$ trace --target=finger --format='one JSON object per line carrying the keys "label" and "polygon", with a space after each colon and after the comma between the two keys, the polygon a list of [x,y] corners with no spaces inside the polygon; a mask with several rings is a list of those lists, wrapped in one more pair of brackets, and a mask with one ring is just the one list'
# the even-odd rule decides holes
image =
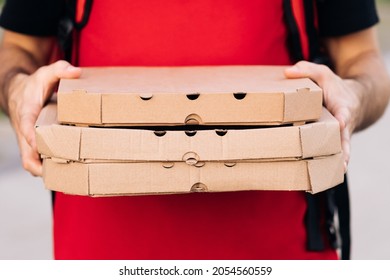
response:
{"label": "finger", "polygon": [[347,171],[350,158],[350,134],[347,128],[341,132],[341,142],[343,154],[344,162],[344,173],[348,172]]}
{"label": "finger", "polygon": [[30,113],[25,113],[21,116],[20,121],[19,127],[20,133],[22,138],[24,138],[26,142],[34,152],[38,152],[37,151],[35,136],[35,124],[37,117],[35,113],[29,112]]}
{"label": "finger", "polygon": [[39,154],[31,149],[31,148],[27,143],[24,138],[21,137],[17,139],[19,144],[21,155],[22,165],[24,169],[28,171],[34,176],[42,176],[42,163]]}
{"label": "finger", "polygon": [[81,75],[81,68],[72,66],[71,64],[65,61],[61,60],[54,63],[50,65],[40,68],[37,72],[37,76],[43,86],[44,94],[44,101],[48,99],[51,95],[54,89],[57,85],[60,79],[68,79],[79,78]]}
{"label": "finger", "polygon": [[293,66],[286,68],[284,73],[287,78],[309,78],[316,82],[320,87],[324,86],[326,80],[332,78],[334,74],[327,66],[313,63],[305,61],[300,61]]}
{"label": "finger", "polygon": [[334,115],[337,120],[338,120],[340,127],[341,145],[343,153],[344,163],[344,172],[346,173],[349,162],[350,156],[350,144],[351,132],[349,122],[350,124],[350,115],[349,115],[347,110],[340,110],[335,114]]}
{"label": "finger", "polygon": [[81,73],[81,68],[72,65],[66,61],[62,60],[61,60],[54,63],[44,67],[42,67],[40,71],[44,72],[45,81],[49,82],[50,83],[56,82],[60,79],[64,78],[65,79],[69,79],[76,78],[80,77]]}

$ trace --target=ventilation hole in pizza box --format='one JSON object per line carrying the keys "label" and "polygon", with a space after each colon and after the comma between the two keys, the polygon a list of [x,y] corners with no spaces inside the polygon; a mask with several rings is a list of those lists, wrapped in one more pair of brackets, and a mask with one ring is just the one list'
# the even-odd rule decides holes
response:
{"label": "ventilation hole in pizza box", "polygon": [[200,158],[196,153],[192,152],[188,152],[183,155],[182,160],[186,162],[189,165],[196,165],[198,162]]}
{"label": "ventilation hole in pizza box", "polygon": [[235,166],[237,164],[234,162],[225,162],[224,164],[225,166],[230,168]]}
{"label": "ventilation hole in pizza box", "polygon": [[168,169],[173,167],[174,166],[174,162],[163,162],[162,164],[164,168]]}
{"label": "ventilation hole in pizza box", "polygon": [[141,95],[140,94],[140,98],[145,101],[149,100],[154,96],[152,94],[144,93]]}
{"label": "ventilation hole in pizza box", "polygon": [[205,185],[202,183],[198,183],[200,182],[196,183],[192,186],[190,191],[193,192],[207,192],[208,190],[206,186],[207,185]]}
{"label": "ventilation hole in pizza box", "polygon": [[203,166],[207,163],[203,161],[198,161],[194,166],[198,168],[204,167]]}
{"label": "ventilation hole in pizza box", "polygon": [[161,137],[165,135],[166,133],[166,131],[154,131],[154,133],[157,137]]}
{"label": "ventilation hole in pizza box", "polygon": [[188,115],[185,119],[184,123],[188,125],[197,125],[202,124],[202,120],[200,116],[196,114],[192,114]]}
{"label": "ventilation hole in pizza box", "polygon": [[191,166],[195,166],[197,163],[198,162],[196,158],[189,158],[185,161],[186,163],[187,164]]}
{"label": "ventilation hole in pizza box", "polygon": [[240,92],[232,94],[234,95],[234,96],[237,100],[241,100],[245,98],[246,97],[246,93]]}
{"label": "ventilation hole in pizza box", "polygon": [[194,131],[188,130],[190,131],[185,131],[185,134],[190,137],[192,137],[196,135],[197,131],[192,130]]}
{"label": "ventilation hole in pizza box", "polygon": [[222,137],[222,136],[226,135],[227,131],[226,129],[216,129],[215,131],[217,135]]}
{"label": "ventilation hole in pizza box", "polygon": [[195,100],[201,95],[198,93],[189,93],[191,94],[187,94],[186,97],[190,100]]}

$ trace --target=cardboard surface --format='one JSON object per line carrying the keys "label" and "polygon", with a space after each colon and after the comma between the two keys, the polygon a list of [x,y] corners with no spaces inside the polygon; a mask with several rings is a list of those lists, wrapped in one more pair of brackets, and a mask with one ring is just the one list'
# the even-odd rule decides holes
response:
{"label": "cardboard surface", "polygon": [[308,160],[261,162],[240,162],[234,163],[208,162],[199,167],[190,165],[184,162],[161,163],[157,162],[131,163],[88,163],[72,162],[64,163],[56,162],[51,159],[44,159],[44,182],[48,189],[77,195],[100,196],[111,196],[153,194],[185,193],[196,192],[215,192],[257,190],[283,190],[306,191],[312,193],[323,191],[338,184],[343,181],[343,158],[341,153],[331,156]]}
{"label": "cardboard surface", "polygon": [[188,124],[217,125],[241,124],[252,125],[274,125],[309,121],[318,119],[321,115],[322,101],[322,90],[313,82],[309,79],[286,79],[283,74],[285,67],[281,66],[210,66],[208,67],[126,67],[84,68],[80,79],[61,79],[58,91],[58,119],[60,123],[95,126],[156,125],[179,125]]}
{"label": "cardboard surface", "polygon": [[69,126],[56,124],[56,104],[50,104],[44,108],[37,122],[36,133],[36,140],[39,153],[45,157],[76,161],[132,161],[136,162],[165,161],[184,161],[193,162],[239,160],[258,160],[305,159],[336,154],[341,152],[339,125],[337,120],[324,108],[320,121],[299,126],[268,127],[264,128],[242,129],[184,131],[180,130],[162,131],[122,128],[96,128]]}
{"label": "cardboard surface", "polygon": [[39,117],[36,128],[36,138],[38,149],[44,160],[44,182],[48,189],[72,194],[94,196],[103,196],[205,192],[253,190],[297,190],[315,193],[331,188],[343,181],[343,160],[341,152],[339,128],[338,122],[324,109],[320,121],[299,126],[289,126],[220,131],[204,130],[188,133],[179,130],[169,131],[159,131],[123,128],[94,128],[60,125],[56,124],[56,104],[50,104],[44,108]]}

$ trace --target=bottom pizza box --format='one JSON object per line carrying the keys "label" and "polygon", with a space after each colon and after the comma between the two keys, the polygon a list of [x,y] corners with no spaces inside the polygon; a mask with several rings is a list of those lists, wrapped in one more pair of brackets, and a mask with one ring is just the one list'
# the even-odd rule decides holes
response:
{"label": "bottom pizza box", "polygon": [[190,162],[116,162],[94,161],[80,162],[43,158],[44,175],[44,183],[48,189],[70,194],[90,196],[117,196],[149,194],[167,194],[201,192],[215,192],[261,190],[306,191],[312,193],[320,192],[335,186],[344,181],[344,173],[342,152],[333,155],[309,159],[297,160],[249,161],[223,162],[219,161],[203,162],[194,162],[192,166]]}

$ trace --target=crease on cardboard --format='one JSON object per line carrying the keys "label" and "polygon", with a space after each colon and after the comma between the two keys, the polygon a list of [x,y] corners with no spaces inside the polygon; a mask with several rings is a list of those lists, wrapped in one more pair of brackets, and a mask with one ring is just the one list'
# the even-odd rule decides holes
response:
{"label": "crease on cardboard", "polygon": [[82,161],[84,159],[81,159],[82,152],[81,151],[83,144],[82,146],[83,141],[82,143],[83,139],[83,131],[81,128],[79,136],[79,143],[78,156],[78,160]]}
{"label": "crease on cardboard", "polygon": [[313,123],[300,127],[300,135],[302,143],[302,154],[303,158],[316,157],[320,156],[336,154],[341,152],[340,129],[339,124],[335,118],[331,117],[330,113],[325,110],[323,112],[323,119],[327,121]]}
{"label": "crease on cardboard", "polygon": [[315,159],[307,161],[307,165],[309,177],[311,188],[308,192],[313,194],[324,191],[330,187],[328,186],[336,186],[344,181],[344,170],[343,166],[344,162],[342,152],[341,152],[332,156],[323,157],[319,157]]}
{"label": "crease on cardboard", "polygon": [[304,142],[302,132],[302,127],[299,128],[299,129],[300,149],[300,159],[305,159],[304,150]]}
{"label": "crease on cardboard", "polygon": [[288,108],[287,107],[286,95],[282,93],[281,92],[283,99],[282,97],[283,103],[282,107],[283,109],[281,120],[281,123],[285,123],[287,118],[286,119],[287,111],[288,110],[290,109]]}
{"label": "crease on cardboard", "polygon": [[91,182],[90,175],[91,177],[90,173],[90,169],[89,166],[85,166],[87,167],[87,185],[86,187],[88,195],[91,195],[91,191],[90,186],[91,186]]}
{"label": "crease on cardboard", "polygon": [[36,128],[36,137],[38,152],[43,155],[51,157],[55,157],[70,160],[79,160],[80,156],[79,151],[80,142],[79,141],[81,129],[76,127],[64,127],[57,125],[53,125],[47,126],[43,125]]}

